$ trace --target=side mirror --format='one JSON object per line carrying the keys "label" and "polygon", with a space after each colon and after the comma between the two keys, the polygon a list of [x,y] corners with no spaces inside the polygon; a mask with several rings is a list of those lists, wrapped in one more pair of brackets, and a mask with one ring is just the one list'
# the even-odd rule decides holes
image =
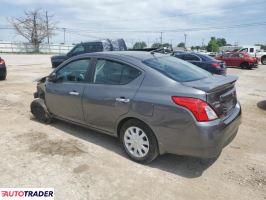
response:
{"label": "side mirror", "polygon": [[54,72],[48,77],[48,81],[52,82],[56,82],[57,80],[57,76],[55,72]]}
{"label": "side mirror", "polygon": [[67,58],[68,56],[69,58],[73,56],[72,53],[73,52],[68,52],[67,54]]}

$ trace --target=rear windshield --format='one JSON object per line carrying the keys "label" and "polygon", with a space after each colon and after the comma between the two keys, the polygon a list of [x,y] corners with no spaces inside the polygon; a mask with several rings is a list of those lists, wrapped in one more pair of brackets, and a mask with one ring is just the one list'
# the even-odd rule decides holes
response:
{"label": "rear windshield", "polygon": [[210,61],[215,60],[215,58],[207,55],[199,55],[202,59],[202,60],[206,61]]}
{"label": "rear windshield", "polygon": [[169,77],[179,82],[185,82],[198,80],[206,78],[212,75],[208,72],[194,65],[180,59],[176,58],[172,56],[166,56],[164,57],[156,57],[149,59],[144,60],[143,63]]}

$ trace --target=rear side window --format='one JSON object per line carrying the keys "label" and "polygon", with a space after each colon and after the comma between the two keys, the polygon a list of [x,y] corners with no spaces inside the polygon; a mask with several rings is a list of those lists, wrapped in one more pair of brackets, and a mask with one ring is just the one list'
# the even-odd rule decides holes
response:
{"label": "rear side window", "polygon": [[85,52],[88,53],[95,52],[99,52],[103,51],[103,44],[100,42],[89,42],[91,43],[87,43],[83,44],[85,45]]}
{"label": "rear side window", "polygon": [[93,81],[94,83],[99,84],[122,85],[127,84],[133,80],[138,76],[139,76],[141,72],[135,68],[124,64],[108,60],[101,59],[99,60],[98,60],[96,65],[95,70]]}
{"label": "rear side window", "polygon": [[186,54],[184,55],[183,56],[184,61],[185,60],[192,61],[200,61],[200,60],[197,56],[190,54]]}
{"label": "rear side window", "polygon": [[164,57],[156,57],[149,59],[143,61],[143,63],[156,70],[169,77],[170,78],[179,82],[185,82],[198,80],[206,78],[212,75],[208,72],[192,64],[171,56],[166,56]]}

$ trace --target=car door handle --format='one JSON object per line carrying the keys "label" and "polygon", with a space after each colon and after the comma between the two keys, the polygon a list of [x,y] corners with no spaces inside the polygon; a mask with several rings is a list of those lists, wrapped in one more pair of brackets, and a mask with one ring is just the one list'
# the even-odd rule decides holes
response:
{"label": "car door handle", "polygon": [[121,98],[116,98],[116,101],[125,103],[129,103],[130,101],[131,100],[123,97],[119,97]]}
{"label": "car door handle", "polygon": [[75,91],[68,92],[70,93],[68,94],[73,95],[77,96],[81,93],[79,93]]}

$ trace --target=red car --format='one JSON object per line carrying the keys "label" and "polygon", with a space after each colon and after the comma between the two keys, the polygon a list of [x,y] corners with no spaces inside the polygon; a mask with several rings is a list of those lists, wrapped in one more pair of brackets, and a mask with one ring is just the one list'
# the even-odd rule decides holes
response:
{"label": "red car", "polygon": [[6,68],[5,61],[0,57],[0,80],[5,80],[6,78],[6,73],[7,75]]}
{"label": "red car", "polygon": [[231,52],[220,56],[216,57],[216,59],[221,60],[225,62],[227,66],[233,66],[250,69],[257,66],[258,65],[258,61],[257,58],[251,57],[248,53],[242,52]]}

